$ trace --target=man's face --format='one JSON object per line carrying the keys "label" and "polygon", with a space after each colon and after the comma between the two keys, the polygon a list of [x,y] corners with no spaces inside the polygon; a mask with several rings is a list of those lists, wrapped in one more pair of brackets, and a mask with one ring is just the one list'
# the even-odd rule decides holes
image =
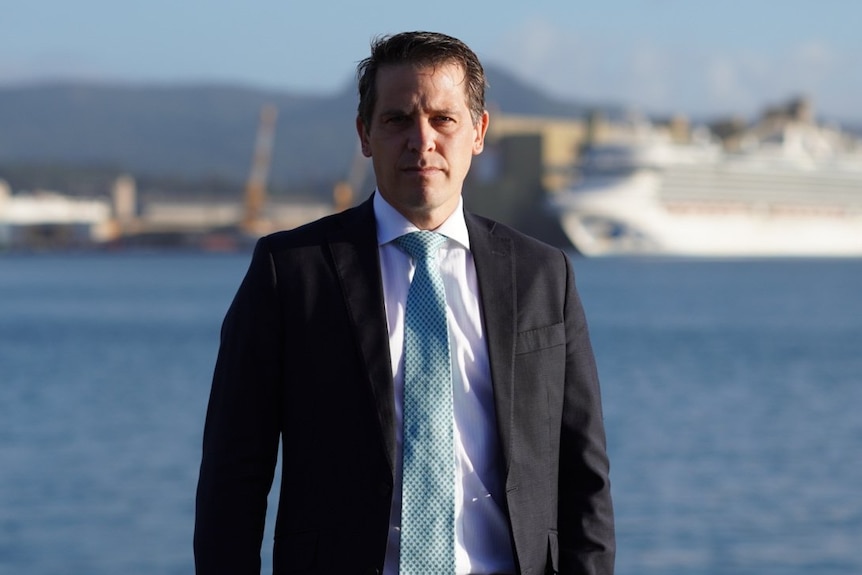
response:
{"label": "man's face", "polygon": [[473,156],[482,151],[489,118],[486,111],[477,124],[473,124],[465,89],[465,74],[460,64],[450,63],[432,67],[414,67],[410,65],[383,66],[377,72],[377,87],[376,102],[368,128],[357,118],[357,126],[364,156],[371,157],[380,193],[397,210],[420,229],[435,229],[454,211],[458,204],[464,180],[468,172]]}

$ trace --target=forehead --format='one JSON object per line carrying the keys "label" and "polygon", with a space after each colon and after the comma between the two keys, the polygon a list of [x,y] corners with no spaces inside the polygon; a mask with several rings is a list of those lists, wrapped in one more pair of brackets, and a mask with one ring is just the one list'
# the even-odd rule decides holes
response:
{"label": "forehead", "polygon": [[463,66],[456,62],[445,62],[440,64],[426,65],[399,64],[382,66],[377,72],[377,106],[406,105],[410,103],[428,105],[467,106],[467,79]]}

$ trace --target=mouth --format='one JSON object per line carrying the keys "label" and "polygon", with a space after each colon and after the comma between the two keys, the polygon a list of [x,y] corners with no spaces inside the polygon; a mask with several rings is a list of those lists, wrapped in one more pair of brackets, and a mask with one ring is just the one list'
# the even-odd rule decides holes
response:
{"label": "mouth", "polygon": [[427,176],[436,174],[442,172],[442,169],[436,167],[430,166],[411,165],[402,168],[401,170],[406,173],[411,174],[423,176]]}

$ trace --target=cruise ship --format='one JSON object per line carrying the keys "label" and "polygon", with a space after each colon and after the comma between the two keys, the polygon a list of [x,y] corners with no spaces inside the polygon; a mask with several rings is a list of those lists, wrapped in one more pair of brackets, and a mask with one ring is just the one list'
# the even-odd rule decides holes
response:
{"label": "cruise ship", "polygon": [[624,142],[589,145],[581,155],[578,180],[572,188],[554,195],[552,208],[559,213],[564,231],[576,249],[585,256],[632,255],[663,255],[705,257],[862,257],[862,142],[837,129],[814,122],[807,102],[797,100],[778,112],[767,113],[757,124],[719,140],[707,129],[690,130],[684,139],[665,126],[639,125]]}

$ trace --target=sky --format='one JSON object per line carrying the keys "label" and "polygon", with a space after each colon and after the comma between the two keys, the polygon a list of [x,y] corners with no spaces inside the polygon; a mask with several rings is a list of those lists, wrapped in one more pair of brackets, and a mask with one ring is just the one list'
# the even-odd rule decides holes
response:
{"label": "sky", "polygon": [[372,37],[407,30],[433,30],[456,36],[471,46],[483,62],[499,66],[553,96],[572,102],[619,104],[647,114],[754,117],[760,110],[801,95],[811,98],[818,115],[862,126],[862,3],[858,0],[619,0],[544,0],[512,1],[439,0],[432,3],[385,2],[380,0],[248,0],[232,2],[217,0],[0,0],[0,87],[67,78],[107,82],[158,83],[226,82],[325,95],[352,85],[356,63],[367,55]]}

